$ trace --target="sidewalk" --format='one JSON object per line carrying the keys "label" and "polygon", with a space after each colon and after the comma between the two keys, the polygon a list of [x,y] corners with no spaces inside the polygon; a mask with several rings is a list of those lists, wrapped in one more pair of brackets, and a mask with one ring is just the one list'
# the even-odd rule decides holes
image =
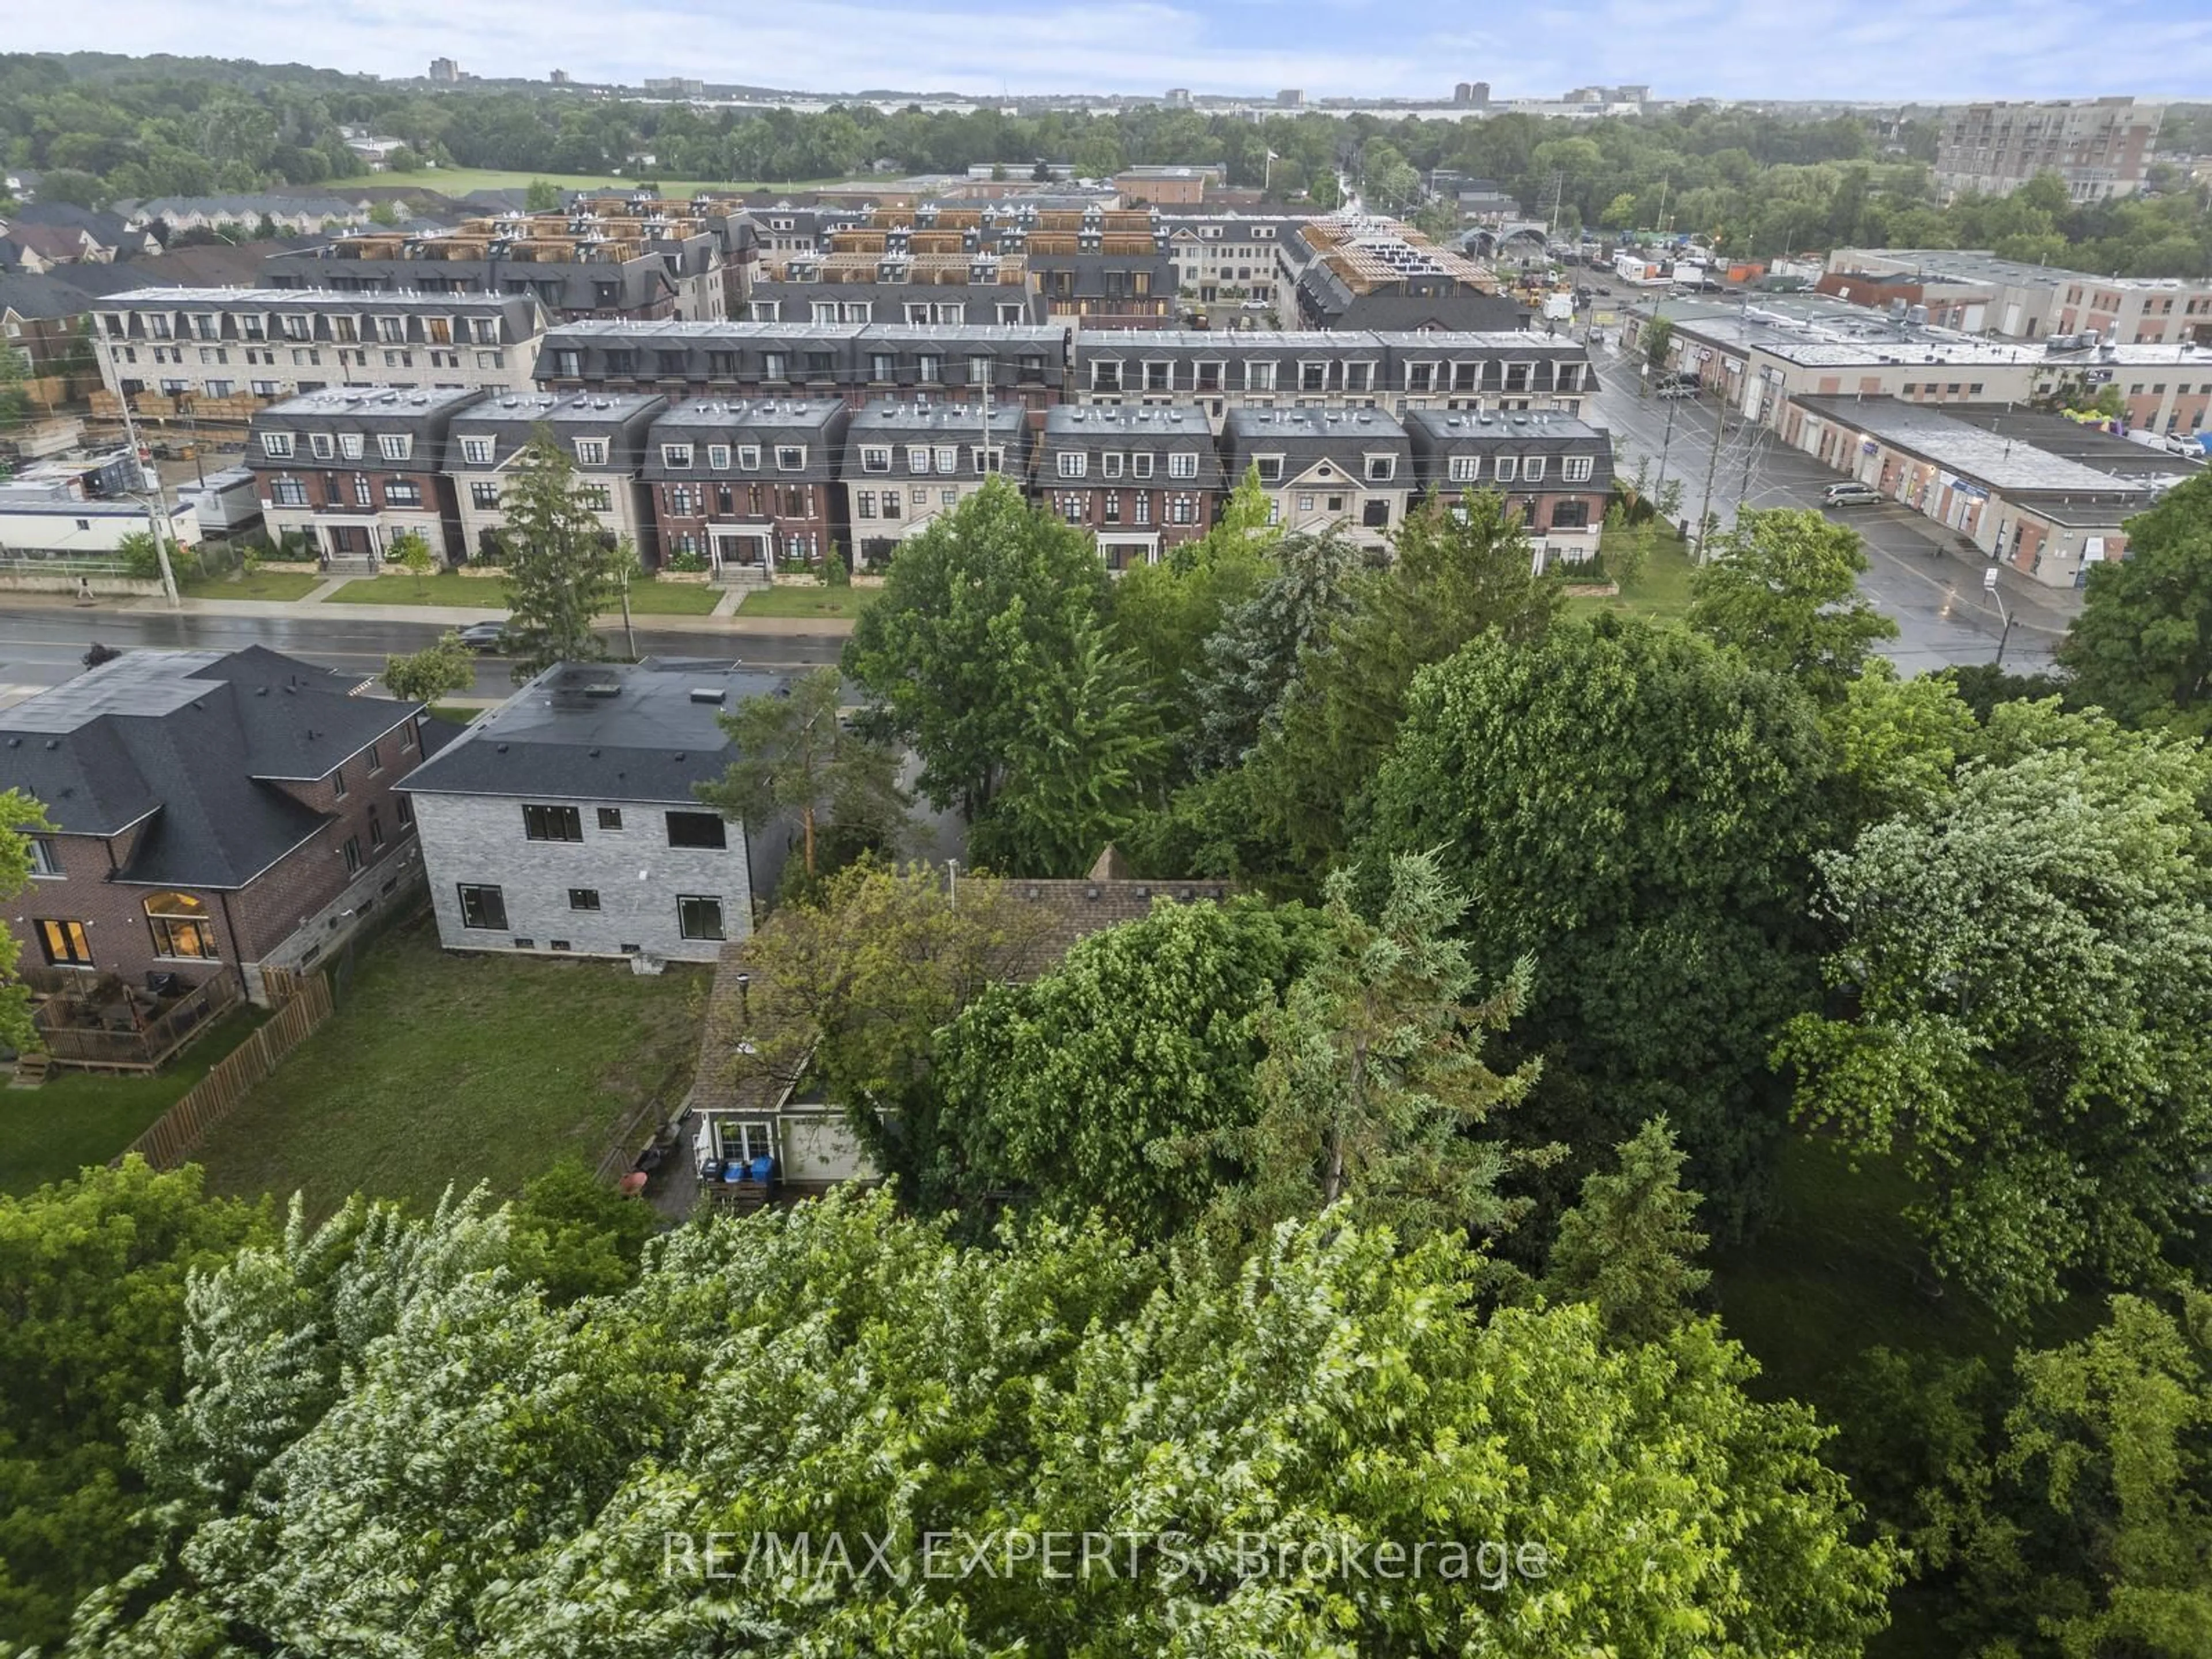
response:
{"label": "sidewalk", "polygon": [[[508,613],[504,606],[477,608],[424,605],[327,605],[317,602],[317,592],[296,601],[232,600],[199,598],[184,598],[174,611],[159,596],[129,599],[100,609],[136,613],[202,615],[307,621],[401,623],[456,628],[477,622],[503,619]],[[640,631],[749,635],[812,635],[842,638],[853,631],[851,620],[838,618],[750,617],[734,613],[744,595],[741,590],[731,590],[709,615],[635,614],[632,621]],[[620,624],[619,609],[599,617],[599,623]]]}
{"label": "sidewalk", "polygon": [[1982,586],[1985,572],[1993,567],[1998,571],[1998,589],[2015,629],[2063,638],[2082,610],[2085,595],[2081,589],[2053,588],[2038,581],[1966,543],[1960,533],[1917,514],[1907,528],[1929,544],[1936,572],[1958,583],[1958,599],[1995,621],[2002,614]]}

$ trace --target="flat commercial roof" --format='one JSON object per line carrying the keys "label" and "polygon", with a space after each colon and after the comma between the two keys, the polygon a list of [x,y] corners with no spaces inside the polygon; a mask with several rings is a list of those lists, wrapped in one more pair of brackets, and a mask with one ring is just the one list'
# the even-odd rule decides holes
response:
{"label": "flat commercial roof", "polygon": [[1856,398],[1841,396],[1801,396],[1795,401],[1808,412],[1916,453],[1954,472],[2010,493],[2143,497],[2142,485],[2036,446],[2026,437],[1990,429],[1937,409],[1887,398]]}

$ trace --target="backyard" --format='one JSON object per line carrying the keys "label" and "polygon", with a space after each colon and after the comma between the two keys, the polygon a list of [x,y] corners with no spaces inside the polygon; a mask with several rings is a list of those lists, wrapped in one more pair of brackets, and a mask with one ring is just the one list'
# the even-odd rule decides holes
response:
{"label": "backyard", "polygon": [[0,1192],[23,1194],[48,1182],[70,1178],[85,1164],[103,1164],[123,1151],[267,1017],[264,1011],[247,1006],[218,1020],[169,1070],[151,1077],[101,1077],[81,1071],[57,1071],[37,1090],[0,1089]]}
{"label": "backyard", "polygon": [[661,976],[636,976],[626,964],[506,954],[465,957],[443,952],[427,915],[404,925],[364,951],[331,1018],[287,1060],[198,1150],[211,1190],[238,1194],[303,1192],[311,1214],[326,1214],[354,1190],[431,1205],[449,1184],[465,1191],[482,1180],[502,1198],[569,1152],[594,1165],[623,1115],[650,1097],[672,1106],[689,1088],[708,976],[703,969],[671,966]]}
{"label": "backyard", "polygon": [[1650,551],[1635,580],[1623,585],[1618,596],[1583,599],[1576,603],[1630,612],[1659,619],[1680,618],[1686,614],[1690,601],[1690,578],[1692,568],[1686,539],[1662,530],[1653,538]]}

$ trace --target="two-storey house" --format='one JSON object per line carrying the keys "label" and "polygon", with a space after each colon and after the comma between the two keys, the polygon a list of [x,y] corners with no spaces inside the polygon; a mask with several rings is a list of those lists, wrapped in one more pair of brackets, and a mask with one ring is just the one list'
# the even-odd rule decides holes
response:
{"label": "two-storey house", "polygon": [[1380,410],[1235,409],[1228,414],[1224,438],[1230,477],[1241,479],[1254,466],[1274,504],[1273,520],[1291,533],[1340,532],[1369,551],[1380,554],[1402,519],[1414,482],[1407,428]]}
{"label": "two-storey house", "polygon": [[223,974],[258,1000],[264,967],[307,967],[333,951],[416,873],[412,806],[394,788],[443,731],[416,704],[358,695],[360,681],[255,646],[237,651],[131,652],[0,713],[0,788],[20,789],[42,804],[48,826],[33,835],[32,881],[9,904],[10,922],[39,987],[50,991],[113,975],[132,988],[190,988]]}
{"label": "two-storey house", "polygon": [[1083,408],[1063,405],[1048,410],[1037,444],[1033,476],[1036,495],[1067,522],[1091,530],[1109,570],[1158,562],[1163,551],[1202,535],[1212,524],[1225,485],[1219,453],[1206,419],[1199,411],[1176,408]]}
{"label": "two-storey house", "polygon": [[500,562],[500,538],[507,526],[507,493],[512,473],[535,438],[544,434],[566,456],[574,469],[574,486],[611,541],[629,541],[648,568],[658,564],[659,552],[643,475],[647,433],[666,401],[653,394],[560,395],[538,392],[483,398],[452,423],[443,459],[457,502],[460,532],[456,557],[491,564]]}
{"label": "two-storey house", "polygon": [[441,469],[447,429],[456,416],[484,399],[481,392],[382,388],[330,388],[295,397],[261,410],[253,417],[245,460],[256,477],[264,521],[272,538],[298,538],[332,568],[376,570],[398,536],[412,531],[442,560],[459,559],[463,545],[452,490]]}
{"label": "two-storey house", "polygon": [[772,890],[786,848],[781,836],[762,837],[700,804],[693,786],[720,778],[735,752],[718,719],[746,696],[774,694],[785,681],[725,665],[647,661],[634,665],[558,665],[538,675],[499,708],[481,717],[404,781],[414,803],[442,945],[453,948],[712,962],[724,942],[750,936],[754,893]]}
{"label": "two-storey house", "polygon": [[986,478],[1003,473],[1019,484],[1027,474],[1031,434],[1020,409],[997,404],[988,406],[878,401],[854,414],[846,429],[840,469],[857,561],[874,568],[888,562],[900,542],[918,532],[980,489]]}
{"label": "two-storey house", "polygon": [[842,398],[691,399],[670,406],[652,422],[645,447],[644,476],[663,564],[683,568],[702,559],[718,581],[763,581],[778,566],[796,563],[817,569],[834,546],[849,559],[851,547],[835,471],[852,413]]}
{"label": "two-storey house", "polygon": [[1525,527],[1538,559],[1582,562],[1595,556],[1613,475],[1610,434],[1571,416],[1540,411],[1527,413],[1461,412],[1425,408],[1409,413],[1406,419],[1417,490],[1455,498],[1475,489],[1492,490],[1504,496]]}

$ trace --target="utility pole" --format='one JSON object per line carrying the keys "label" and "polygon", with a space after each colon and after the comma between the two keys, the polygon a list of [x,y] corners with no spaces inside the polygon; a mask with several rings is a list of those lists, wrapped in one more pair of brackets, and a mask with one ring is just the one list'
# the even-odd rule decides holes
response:
{"label": "utility pole", "polygon": [[1728,399],[1723,392],[1717,405],[1715,428],[1705,483],[1698,520],[1695,562],[1701,564],[1705,562],[1708,550],[1711,498],[1726,426]]}
{"label": "utility pole", "polygon": [[1662,443],[1659,459],[1658,471],[1653,492],[1655,504],[1662,495],[1666,477],[1672,432],[1679,398],[1670,398],[1666,400],[1668,404],[1667,416],[1662,435]]}
{"label": "utility pole", "polygon": [[142,461],[138,440],[131,414],[130,396],[126,392],[119,398],[129,450],[129,462],[136,475],[137,488],[131,492],[147,510],[149,530],[153,534],[165,599],[172,609],[180,609],[180,599],[168,556],[169,526],[163,523],[154,498],[148,498],[143,489],[145,463]]}

